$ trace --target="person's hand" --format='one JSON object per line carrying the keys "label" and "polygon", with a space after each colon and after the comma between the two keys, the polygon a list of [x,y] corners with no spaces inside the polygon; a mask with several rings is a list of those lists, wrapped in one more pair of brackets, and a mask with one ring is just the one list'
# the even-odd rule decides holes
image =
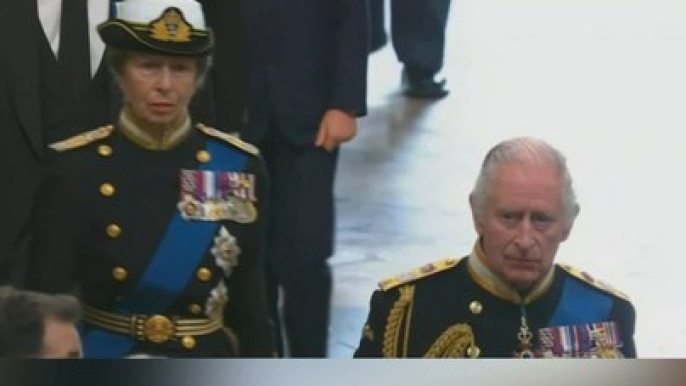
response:
{"label": "person's hand", "polygon": [[350,140],[355,136],[357,129],[357,125],[356,118],[352,115],[341,110],[331,109],[326,112],[321,120],[319,130],[316,139],[315,146],[325,148],[328,152],[332,151],[340,144]]}

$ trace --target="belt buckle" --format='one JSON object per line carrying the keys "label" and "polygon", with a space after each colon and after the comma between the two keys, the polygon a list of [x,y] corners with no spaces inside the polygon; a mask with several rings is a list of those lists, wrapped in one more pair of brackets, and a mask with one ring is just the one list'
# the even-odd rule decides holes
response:
{"label": "belt buckle", "polygon": [[146,339],[154,343],[163,343],[169,340],[174,335],[175,329],[174,323],[168,318],[162,315],[153,315],[145,320],[143,327],[143,334]]}

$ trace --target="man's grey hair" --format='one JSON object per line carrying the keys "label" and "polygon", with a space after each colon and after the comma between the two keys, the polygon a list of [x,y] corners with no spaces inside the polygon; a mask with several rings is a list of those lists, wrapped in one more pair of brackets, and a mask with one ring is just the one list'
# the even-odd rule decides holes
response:
{"label": "man's grey hair", "polygon": [[566,158],[559,150],[542,140],[529,137],[516,137],[499,143],[489,150],[484,159],[472,193],[475,215],[480,216],[490,196],[495,170],[501,165],[516,163],[529,163],[551,165],[558,170],[563,186],[563,206],[565,221],[572,223],[577,212],[577,201],[571,176],[567,166]]}

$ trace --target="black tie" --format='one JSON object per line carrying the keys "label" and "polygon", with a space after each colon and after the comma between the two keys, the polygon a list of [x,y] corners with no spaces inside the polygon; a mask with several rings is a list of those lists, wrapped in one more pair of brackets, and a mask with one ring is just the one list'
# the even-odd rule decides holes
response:
{"label": "black tie", "polygon": [[91,78],[90,59],[87,0],[62,0],[62,12],[60,28],[60,41],[58,57],[58,62],[63,70],[72,80],[75,86],[79,92],[83,92],[88,85]]}

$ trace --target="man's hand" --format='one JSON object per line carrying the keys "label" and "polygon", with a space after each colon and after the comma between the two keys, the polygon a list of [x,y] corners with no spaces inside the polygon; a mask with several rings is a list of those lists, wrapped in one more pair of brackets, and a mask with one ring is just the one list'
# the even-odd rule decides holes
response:
{"label": "man's hand", "polygon": [[357,125],[356,118],[352,115],[341,110],[333,109],[329,109],[324,115],[321,121],[315,144],[318,147],[324,147],[328,152],[332,151],[341,143],[348,141],[354,137],[357,130]]}

